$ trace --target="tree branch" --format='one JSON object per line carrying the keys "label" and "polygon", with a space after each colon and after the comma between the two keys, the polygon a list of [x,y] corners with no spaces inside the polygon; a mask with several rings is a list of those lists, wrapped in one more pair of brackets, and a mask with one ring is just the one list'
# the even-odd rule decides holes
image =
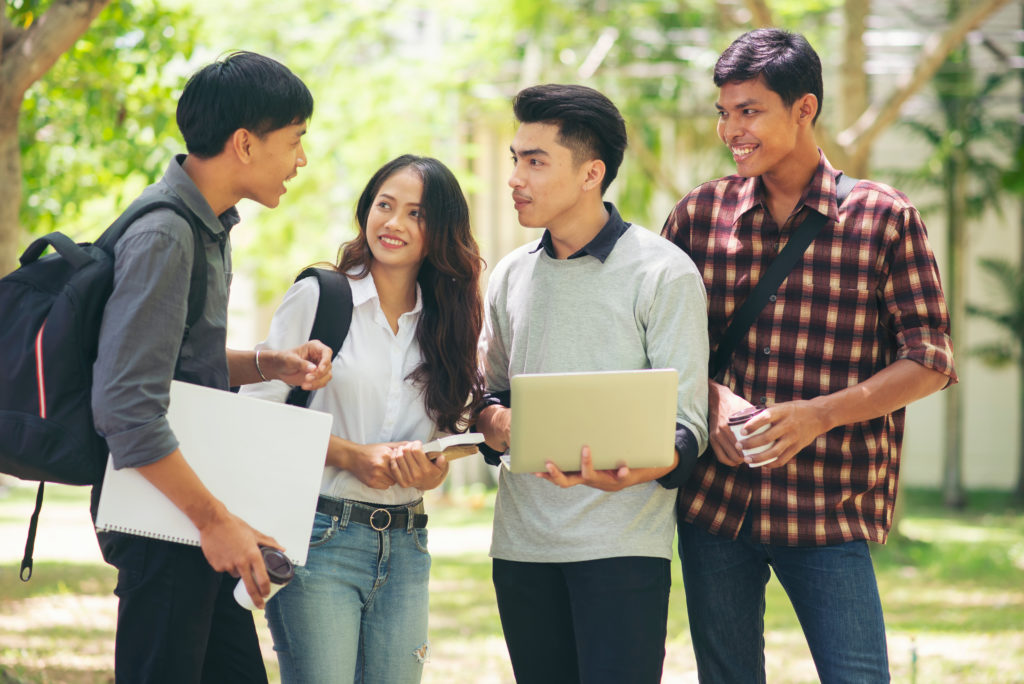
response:
{"label": "tree branch", "polygon": [[915,70],[904,77],[895,90],[882,102],[867,109],[853,125],[838,134],[837,143],[847,151],[854,167],[861,168],[865,166],[872,144],[883,131],[897,119],[904,103],[930,81],[950,52],[986,19],[1010,1],[1008,0],[979,0],[962,12],[943,34],[933,35],[926,43]]}
{"label": "tree branch", "polygon": [[766,0],[744,0],[744,4],[747,9],[752,15],[751,22],[758,28],[775,26],[775,23],[771,11],[767,4]]}
{"label": "tree branch", "polygon": [[110,0],[54,0],[50,7],[26,29],[21,31],[11,43],[7,43],[8,31],[4,30],[4,46],[3,59],[0,63],[0,83],[5,84],[0,96],[7,101],[20,101],[27,89],[47,72],[62,54],[67,51],[86,30],[99,13],[109,4]]}

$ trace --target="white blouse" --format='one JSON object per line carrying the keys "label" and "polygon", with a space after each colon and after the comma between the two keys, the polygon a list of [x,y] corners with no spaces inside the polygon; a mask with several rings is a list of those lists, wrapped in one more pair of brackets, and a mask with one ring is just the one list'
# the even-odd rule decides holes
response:
{"label": "white blouse", "polygon": [[[332,365],[332,378],[327,386],[313,393],[310,408],[330,413],[333,417],[332,435],[361,444],[432,439],[437,431],[426,412],[422,391],[406,378],[421,363],[421,352],[414,335],[422,308],[422,294],[418,285],[415,308],[400,316],[397,335],[393,332],[381,307],[372,274],[362,279],[350,279],[354,305],[351,328]],[[273,317],[268,337],[256,348],[289,349],[302,345],[309,338],[319,297],[319,285],[315,277],[307,277],[292,285]],[[362,483],[351,472],[327,465],[324,470],[320,493],[327,496],[390,505],[409,503],[421,498],[422,490],[393,485],[386,490],[374,489]],[[290,387],[280,380],[243,386],[241,394],[281,402],[286,400]]]}

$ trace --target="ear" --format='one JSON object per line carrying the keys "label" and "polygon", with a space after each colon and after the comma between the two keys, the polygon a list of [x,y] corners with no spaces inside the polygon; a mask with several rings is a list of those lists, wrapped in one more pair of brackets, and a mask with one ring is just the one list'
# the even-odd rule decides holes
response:
{"label": "ear", "polygon": [[599,159],[594,159],[584,163],[585,173],[583,185],[583,190],[588,191],[595,189],[600,190],[606,171],[605,163]]}
{"label": "ear", "polygon": [[249,163],[252,158],[252,146],[254,135],[248,130],[243,128],[239,128],[228,138],[227,147],[242,163]]}
{"label": "ear", "polygon": [[818,101],[816,96],[810,93],[807,93],[796,101],[794,105],[797,108],[798,120],[801,124],[813,124],[816,115],[818,111]]}

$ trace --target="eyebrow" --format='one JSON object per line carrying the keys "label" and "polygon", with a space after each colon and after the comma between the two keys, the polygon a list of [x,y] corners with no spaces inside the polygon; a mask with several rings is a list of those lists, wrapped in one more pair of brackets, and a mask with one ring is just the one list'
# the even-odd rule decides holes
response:
{"label": "eyebrow", "polygon": [[[734,109],[741,109],[746,108],[752,105],[761,105],[760,101],[756,99],[750,99],[737,103],[731,107]],[[725,111],[727,107],[723,107],[718,101],[714,104],[716,108],[721,111]]]}
{"label": "eyebrow", "polygon": [[[378,198],[385,198],[393,201],[397,201],[397,198],[387,193],[378,193]],[[421,202],[410,202],[409,205],[414,206],[420,206]]]}
{"label": "eyebrow", "polygon": [[522,150],[518,152],[510,145],[509,149],[512,154],[517,157],[540,156],[550,156],[548,152],[540,148]]}

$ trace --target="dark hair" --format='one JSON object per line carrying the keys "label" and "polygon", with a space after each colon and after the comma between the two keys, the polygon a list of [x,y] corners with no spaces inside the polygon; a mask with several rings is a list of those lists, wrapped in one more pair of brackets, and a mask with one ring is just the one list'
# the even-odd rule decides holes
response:
{"label": "dark hair", "polygon": [[201,158],[210,158],[220,154],[231,135],[238,129],[247,129],[260,137],[288,125],[304,122],[312,116],[313,98],[305,84],[286,67],[273,59],[251,52],[240,51],[231,53],[199,70],[188,81],[177,104],[177,122],[189,153]]}
{"label": "dark hair", "polygon": [[424,360],[408,377],[423,387],[428,415],[440,429],[451,432],[464,430],[482,398],[483,383],[477,360],[477,345],[483,322],[483,313],[479,279],[483,264],[477,244],[471,232],[468,206],[458,181],[449,169],[437,159],[406,154],[388,162],[373,175],[358,200],[356,218],[359,229],[358,237],[341,246],[337,268],[342,274],[357,268],[355,277],[361,278],[369,274],[373,257],[366,235],[368,215],[383,183],[396,173],[408,169],[414,171],[422,180],[423,190],[420,205],[427,255],[416,278],[422,293],[423,309],[415,332]]}
{"label": "dark hair", "polygon": [[774,28],[761,28],[741,35],[721,54],[714,67],[714,84],[720,88],[726,83],[747,81],[762,77],[768,88],[778,94],[786,106],[790,107],[800,98],[809,93],[817,97],[818,109],[813,120],[815,124],[822,108],[823,96],[822,71],[819,56],[802,35]]}
{"label": "dark hair", "polygon": [[559,129],[558,142],[572,151],[574,162],[578,165],[588,160],[597,158],[604,162],[606,169],[601,189],[603,194],[617,175],[628,142],[624,119],[614,104],[603,94],[589,87],[577,85],[547,84],[534,86],[521,90],[513,100],[513,112],[520,123],[543,123],[557,125]]}

